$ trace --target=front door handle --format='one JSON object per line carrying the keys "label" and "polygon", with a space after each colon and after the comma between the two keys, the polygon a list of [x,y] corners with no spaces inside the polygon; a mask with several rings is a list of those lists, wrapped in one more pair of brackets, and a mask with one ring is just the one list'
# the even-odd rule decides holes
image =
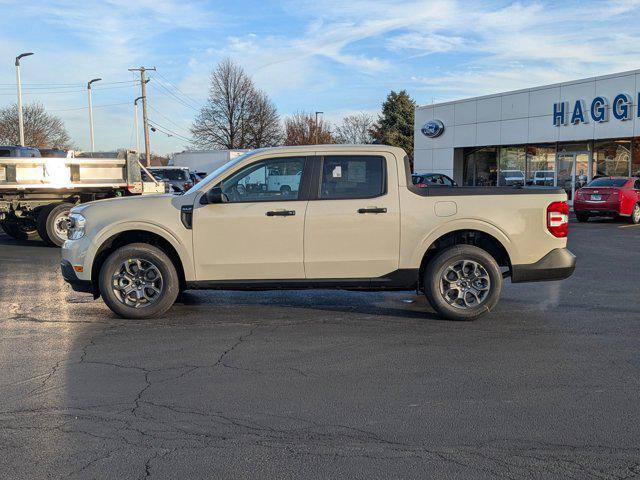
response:
{"label": "front door handle", "polygon": [[379,214],[380,213],[387,213],[387,208],[373,207],[369,207],[367,208],[362,208],[358,209],[358,213],[360,214],[373,213]]}
{"label": "front door handle", "polygon": [[268,211],[266,212],[266,216],[294,216],[296,211],[292,210],[277,210],[275,211]]}

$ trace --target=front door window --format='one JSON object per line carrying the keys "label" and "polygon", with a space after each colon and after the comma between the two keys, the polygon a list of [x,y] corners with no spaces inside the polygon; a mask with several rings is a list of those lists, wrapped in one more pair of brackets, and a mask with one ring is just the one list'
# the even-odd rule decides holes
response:
{"label": "front door window", "polygon": [[287,157],[264,160],[251,165],[241,170],[222,182],[222,189],[232,203],[298,200],[301,180],[305,161],[305,157]]}

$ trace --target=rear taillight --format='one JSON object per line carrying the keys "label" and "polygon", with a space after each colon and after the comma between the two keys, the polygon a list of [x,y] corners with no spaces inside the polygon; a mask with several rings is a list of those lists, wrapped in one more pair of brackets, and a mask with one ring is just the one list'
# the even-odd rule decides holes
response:
{"label": "rear taillight", "polygon": [[569,215],[569,205],[565,202],[552,202],[547,208],[547,227],[550,233],[556,237],[561,238],[567,237],[568,233]]}

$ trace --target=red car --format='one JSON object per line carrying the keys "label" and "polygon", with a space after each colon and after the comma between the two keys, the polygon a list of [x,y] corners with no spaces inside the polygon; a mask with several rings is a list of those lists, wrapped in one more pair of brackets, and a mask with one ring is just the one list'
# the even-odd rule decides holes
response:
{"label": "red car", "polygon": [[586,186],[576,191],[573,206],[578,221],[585,222],[592,216],[619,216],[628,217],[631,223],[636,224],[640,223],[640,178],[634,177],[601,177],[593,180]]}

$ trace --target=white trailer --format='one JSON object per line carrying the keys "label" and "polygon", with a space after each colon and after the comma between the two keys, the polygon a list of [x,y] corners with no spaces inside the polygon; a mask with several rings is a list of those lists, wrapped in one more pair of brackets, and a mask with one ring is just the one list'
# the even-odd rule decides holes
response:
{"label": "white trailer", "polygon": [[181,167],[187,167],[192,172],[204,172],[208,174],[229,161],[247,152],[249,150],[236,149],[238,150],[218,150],[196,151],[186,151],[175,153],[169,162],[170,165]]}

